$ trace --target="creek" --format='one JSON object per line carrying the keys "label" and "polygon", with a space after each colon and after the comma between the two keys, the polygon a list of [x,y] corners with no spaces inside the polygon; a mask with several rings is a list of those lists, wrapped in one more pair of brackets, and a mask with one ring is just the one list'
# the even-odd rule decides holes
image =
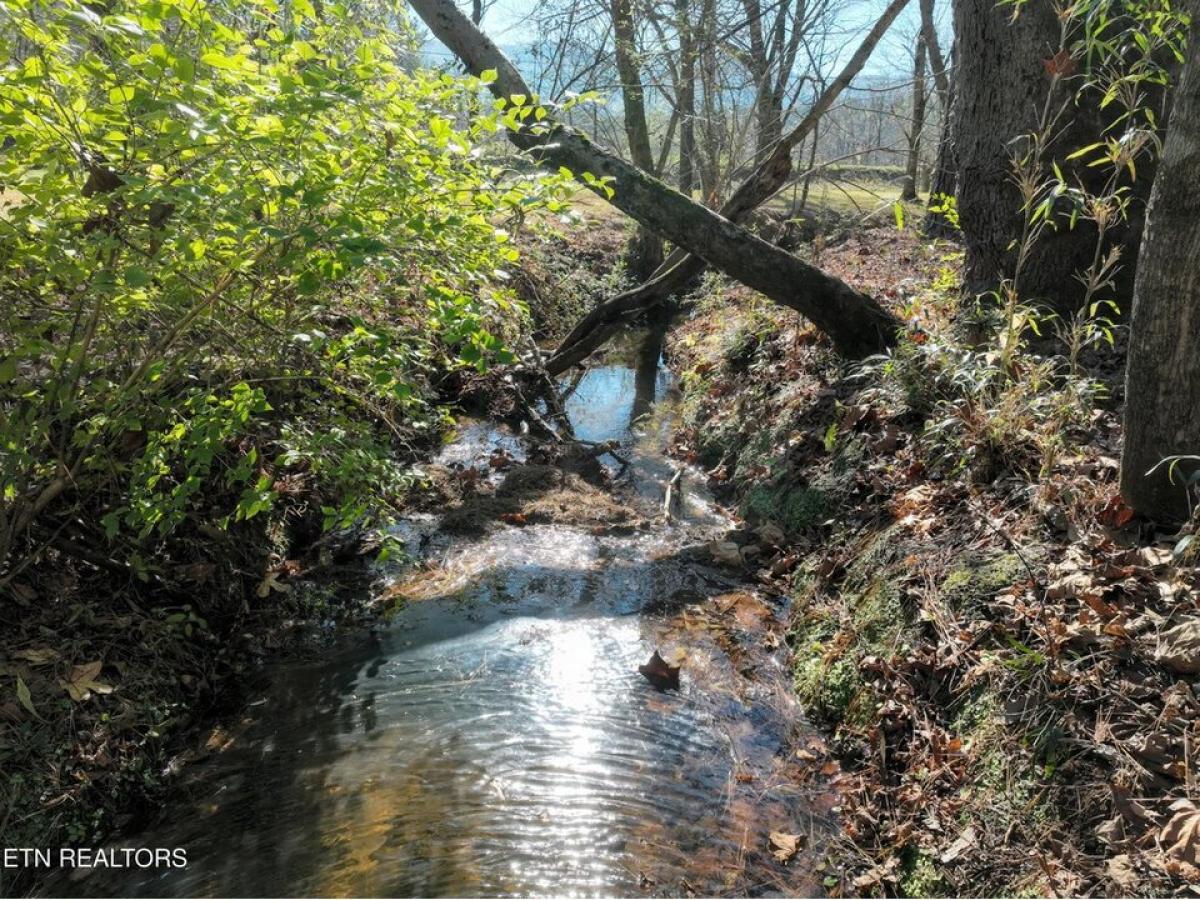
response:
{"label": "creek", "polygon": [[[814,895],[821,889],[814,867],[829,829],[831,792],[796,752],[816,737],[793,700],[785,648],[786,605],[716,565],[703,547],[733,526],[693,471],[683,470],[681,504],[669,522],[662,517],[664,490],[678,467],[664,451],[679,408],[677,392],[660,364],[661,334],[637,335],[631,359],[590,369],[568,397],[568,411],[578,438],[619,441],[628,466],[606,456],[614,487],[652,524],[620,529],[551,524],[495,524],[481,537],[441,532],[436,515],[415,516],[397,528],[419,566],[394,574],[407,600],[385,626],[328,656],[276,666],[229,748],[196,765],[180,798],[127,846],[185,847],[189,863],[184,869],[77,873],[55,890],[94,895],[211,896]],[[486,422],[464,423],[440,462],[493,477],[487,462],[497,448],[519,461],[528,450],[523,437]],[[637,672],[655,648],[682,661],[681,690],[659,691]],[[772,855],[771,832],[798,835],[803,850],[785,862]]]}

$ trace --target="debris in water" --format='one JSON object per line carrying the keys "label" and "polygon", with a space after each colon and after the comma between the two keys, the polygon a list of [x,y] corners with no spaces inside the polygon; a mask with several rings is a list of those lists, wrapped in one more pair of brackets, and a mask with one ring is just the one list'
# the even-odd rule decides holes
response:
{"label": "debris in water", "polygon": [[743,562],[739,546],[731,541],[715,541],[708,544],[708,550],[713,559],[718,563],[730,566],[740,566]]}
{"label": "debris in water", "polygon": [[805,841],[803,835],[792,834],[776,831],[770,833],[769,837],[772,854],[779,863],[784,864],[791,860],[804,845]]}
{"label": "debris in water", "polygon": [[639,667],[639,672],[653,685],[660,691],[671,689],[680,690],[680,681],[679,677],[680,667],[669,665],[656,649],[647,663]]}

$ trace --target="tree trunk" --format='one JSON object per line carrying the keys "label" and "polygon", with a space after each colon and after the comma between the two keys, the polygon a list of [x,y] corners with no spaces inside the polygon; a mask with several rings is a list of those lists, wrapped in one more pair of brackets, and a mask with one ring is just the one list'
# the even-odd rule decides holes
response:
{"label": "tree trunk", "polygon": [[[907,0],[892,0],[841,72],[822,92],[803,119],[786,135],[777,142],[771,152],[739,186],[721,208],[720,214],[731,222],[738,223],[786,184],[793,171],[791,152],[817,126],[823,116],[863,67],[885,32],[906,5]],[[597,306],[578,323],[561,343],[550,363],[552,367],[574,365],[603,343],[612,332],[611,326],[634,310],[645,309],[688,288],[704,270],[706,262],[682,248],[672,252],[652,279]]]}
{"label": "tree trunk", "polygon": [[914,58],[914,69],[912,103],[912,114],[910,126],[906,172],[900,197],[901,201],[915,201],[917,197],[917,182],[921,145],[921,138],[924,127],[926,99],[925,90],[926,44],[924,34],[919,34],[917,40]]}
{"label": "tree trunk", "polygon": [[1200,111],[1200,4],[1193,0],[1189,52],[1175,91],[1171,119],[1152,194],[1136,277],[1127,363],[1123,450],[1120,481],[1122,495],[1132,508],[1151,519],[1181,523],[1189,514],[1186,479],[1200,468],[1196,461],[1181,461],[1172,478],[1162,460],[1172,456],[1200,456],[1200,263]]}
{"label": "tree trunk", "polygon": [[[621,84],[624,124],[631,160],[643,173],[654,174],[655,162],[651,146],[646,116],[644,89],[637,59],[636,33],[631,0],[612,0],[612,11],[616,64]],[[639,281],[649,277],[662,262],[662,243],[660,238],[641,225],[630,242],[626,256],[627,267],[631,275]]]}
{"label": "tree trunk", "polygon": [[[1027,143],[1021,139],[1039,129],[1043,110],[1066,109],[1064,118],[1052,126],[1053,139],[1047,142],[1042,177],[1048,175],[1051,160],[1057,159],[1069,182],[1080,182],[1087,191],[1098,192],[1109,174],[1105,169],[1087,167],[1086,160],[1066,161],[1070,152],[1101,140],[1104,122],[1093,92],[1072,100],[1073,83],[1064,78],[1053,80],[1051,73],[1059,64],[1061,28],[1053,0],[1027,0],[1014,19],[1012,9],[993,0],[956,0],[955,25],[957,58],[954,136],[958,167],[958,208],[966,251],[964,285],[967,298],[994,291],[1015,273],[1016,251],[1023,229],[1022,196],[1013,179],[1013,152]],[[1064,313],[1075,310],[1085,291],[1076,275],[1092,264],[1096,242],[1095,226],[1082,220],[1072,229],[1064,222],[1056,229],[1046,229],[1025,258],[1017,288],[1021,301],[1042,303]],[[1112,227],[1105,244],[1124,243],[1125,276],[1116,293],[1128,296],[1139,228]],[[1133,186],[1143,201],[1147,192],[1145,170]]]}
{"label": "tree trunk", "polygon": [[[942,126],[929,194],[929,206],[943,208],[949,197],[957,201],[957,162],[955,138],[956,124],[956,79],[950,81],[943,109]],[[958,231],[950,217],[943,212],[935,212],[931,209],[927,213],[922,226],[923,233],[930,238],[950,238]],[[952,57],[957,53],[956,48],[952,48]]]}
{"label": "tree trunk", "polygon": [[934,0],[920,0],[921,26],[922,34],[928,54],[930,69],[933,75],[937,91],[944,110],[948,106],[950,90],[949,76],[946,71],[946,64],[941,52],[934,20]]}
{"label": "tree trunk", "polygon": [[696,151],[695,124],[696,57],[692,28],[689,18],[689,0],[676,0],[676,13],[680,52],[680,80],[677,96],[679,119],[679,152],[678,185],[680,191],[691,198],[696,183],[695,155]]}
{"label": "tree trunk", "polygon": [[702,0],[701,11],[699,56],[700,68],[700,80],[703,90],[703,112],[700,131],[700,166],[698,174],[702,192],[702,201],[709,205],[716,205],[720,190],[720,175],[724,135],[720,123],[722,119],[718,114],[716,103],[719,96],[718,79],[716,0]]}
{"label": "tree trunk", "polygon": [[[856,358],[880,351],[894,343],[899,322],[874,300],[697,203],[589,141],[586,137],[549,119],[508,133],[510,141],[543,163],[611,181],[614,192],[611,202],[647,227],[772,300],[799,312],[829,336],[839,353]],[[410,4],[432,32],[476,74],[493,69],[497,75],[488,87],[498,99],[531,93],[523,78],[494,43],[478,30],[451,0],[410,0]]]}

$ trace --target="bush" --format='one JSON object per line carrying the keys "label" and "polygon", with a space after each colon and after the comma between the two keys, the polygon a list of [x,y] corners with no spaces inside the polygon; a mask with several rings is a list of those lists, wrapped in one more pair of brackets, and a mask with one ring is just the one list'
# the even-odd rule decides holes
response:
{"label": "bush", "polygon": [[562,182],[490,163],[489,136],[504,126],[492,104],[479,102],[479,80],[410,70],[402,64],[411,42],[402,15],[391,4],[326,4],[319,15],[307,0],[282,5],[266,0],[111,2],[101,8],[73,0],[0,1],[0,230],[0,492],[0,586],[60,525],[73,518],[91,531],[101,517],[114,555],[131,558],[139,544],[168,535],[200,510],[220,526],[261,515],[298,480],[324,488],[326,526],[355,522],[400,486],[396,450],[445,426],[433,384],[446,369],[509,359],[502,340],[523,314],[498,274],[516,259],[503,224],[543,202],[559,206]]}

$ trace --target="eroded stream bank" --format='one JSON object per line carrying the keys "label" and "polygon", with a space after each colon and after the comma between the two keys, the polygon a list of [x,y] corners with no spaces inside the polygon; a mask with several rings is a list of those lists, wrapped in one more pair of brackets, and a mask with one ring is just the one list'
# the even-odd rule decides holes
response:
{"label": "eroded stream bank", "polygon": [[[368,641],[319,661],[280,667],[229,747],[195,770],[188,793],[132,844],[186,847],[188,868],[136,875],[95,872],[69,885],[73,893],[151,895],[637,895],[815,893],[830,796],[796,751],[818,738],[803,729],[784,655],[785,607],[714,566],[705,546],[732,526],[695,477],[684,472],[682,501],[669,523],[662,517],[663,495],[676,469],[663,453],[675,411],[670,381],[658,364],[659,336],[637,346],[632,364],[593,367],[572,392],[567,406],[578,437],[589,442],[618,441],[620,458],[604,455],[606,492],[529,458],[538,451],[517,434],[482,423],[468,424],[440,458],[449,477],[471,483],[470,494],[447,510],[413,517],[399,531],[418,564],[394,575],[388,592],[402,602],[391,622]],[[682,690],[661,693],[636,671],[655,648],[683,662]],[[797,835],[801,850],[792,858],[771,834]],[[480,509],[496,515],[481,524]]]}

